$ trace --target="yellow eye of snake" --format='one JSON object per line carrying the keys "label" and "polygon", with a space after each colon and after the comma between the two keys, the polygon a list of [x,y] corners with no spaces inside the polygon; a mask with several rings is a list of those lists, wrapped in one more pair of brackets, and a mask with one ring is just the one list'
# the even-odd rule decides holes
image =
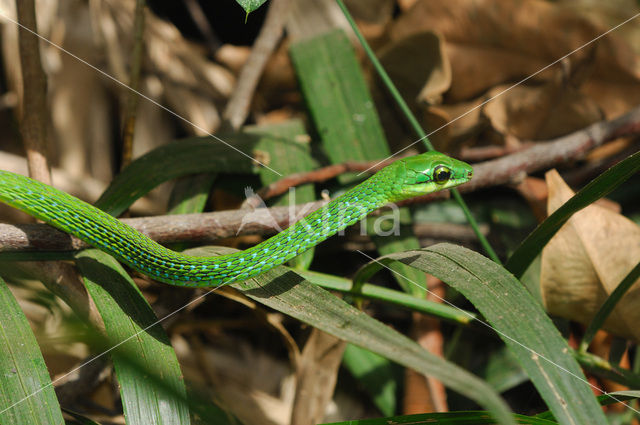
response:
{"label": "yellow eye of snake", "polygon": [[434,170],[433,175],[433,179],[436,183],[440,183],[440,184],[444,183],[450,179],[451,175],[451,170],[447,167],[443,165],[438,165]]}

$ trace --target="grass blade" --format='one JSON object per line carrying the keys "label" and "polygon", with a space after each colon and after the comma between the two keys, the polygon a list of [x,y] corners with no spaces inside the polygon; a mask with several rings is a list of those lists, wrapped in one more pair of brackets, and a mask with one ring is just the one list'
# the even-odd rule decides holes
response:
{"label": "grass blade", "polygon": [[585,331],[579,347],[579,351],[586,352],[590,344],[596,333],[602,326],[613,310],[618,302],[640,277],[640,263],[638,263],[627,275],[616,288],[608,297],[594,316],[591,322]]}
{"label": "grass blade", "polygon": [[[274,137],[290,140],[297,145],[300,149],[293,149],[283,144],[264,144],[265,150],[270,159],[270,166],[285,175],[302,172],[311,171],[316,165],[311,156],[311,147],[303,123],[299,120],[291,120],[282,123],[262,126],[262,131],[266,134],[270,134]],[[284,206],[314,201],[315,197],[314,184],[306,184],[295,188],[294,196],[291,200],[285,195],[278,198],[271,206]],[[306,269],[311,265],[316,248],[312,248],[289,261],[289,264],[295,268]],[[281,177],[266,168],[262,168],[259,173],[263,186],[276,182]]]}
{"label": "grass blade", "polygon": [[[342,30],[335,30],[318,37],[293,44],[290,50],[291,57],[314,124],[320,136],[322,145],[333,165],[349,160],[356,161],[365,161],[382,159],[390,155],[382,127],[352,46]],[[400,235],[391,234],[385,237],[377,237],[375,232],[368,231],[380,253],[385,254],[419,248],[419,243],[410,226],[400,226]],[[422,275],[407,267],[396,265],[401,275],[413,280],[425,279]],[[404,291],[417,295],[416,287],[408,283],[403,277],[398,277],[398,281]],[[355,173],[340,175],[337,180],[343,184],[355,182],[358,178]],[[408,208],[401,208],[399,212],[401,224],[406,224],[412,222]]]}
{"label": "grass blade", "polygon": [[45,424],[58,425],[64,422],[58,401],[56,397],[46,365],[30,326],[23,312],[4,281],[0,277],[0,423],[7,424]]}
{"label": "grass blade", "polygon": [[[374,419],[352,420],[344,422],[339,422],[323,425],[400,425],[404,424],[409,425],[425,424],[440,425],[494,425],[495,421],[488,416],[488,412],[480,411],[468,411],[466,412],[458,412],[436,413],[408,415]],[[514,414],[513,418],[517,424],[530,425],[556,425],[556,422],[547,419]]]}
{"label": "grass blade", "polygon": [[423,250],[388,255],[372,262],[359,272],[354,280],[364,281],[390,261],[400,261],[437,277],[460,292],[475,305],[517,358],[560,424],[607,424],[606,420],[584,376],[565,341],[541,307],[518,281],[502,267],[479,254],[465,248],[449,244],[439,244]]}
{"label": "grass blade", "polygon": [[190,423],[188,407],[186,403],[186,392],[179,364],[164,329],[159,325],[148,327],[157,322],[157,318],[139,290],[118,262],[107,254],[97,250],[85,250],[76,255],[77,264],[83,276],[85,284],[103,319],[110,346],[128,340],[111,352],[120,388],[126,421],[128,425],[145,424],[186,424]]}

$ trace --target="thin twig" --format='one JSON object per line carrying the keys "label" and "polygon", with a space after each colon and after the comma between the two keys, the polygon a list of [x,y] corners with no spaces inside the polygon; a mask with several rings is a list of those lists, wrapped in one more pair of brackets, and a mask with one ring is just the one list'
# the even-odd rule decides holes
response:
{"label": "thin twig", "polygon": [[[546,169],[581,158],[592,149],[608,141],[621,137],[636,136],[640,134],[640,106],[613,121],[603,121],[569,135],[550,141],[540,143],[524,151],[474,165],[474,180],[458,188],[462,192],[471,192],[489,187],[513,183],[513,177]],[[182,242],[189,241],[208,242],[222,238],[246,234],[272,234],[286,227],[308,213],[323,206],[326,201],[318,201],[295,206],[293,215],[289,213],[289,207],[259,208],[248,213],[243,209],[209,213],[165,216],[128,219],[122,221],[162,243]],[[81,249],[87,244],[45,225],[18,225],[0,224],[0,252],[31,250],[43,250],[48,251]],[[436,193],[403,201],[399,205],[422,203],[449,197],[447,190]]]}
{"label": "thin twig", "polygon": [[233,94],[229,101],[223,114],[223,118],[232,129],[237,130],[242,126],[247,117],[251,100],[263,71],[282,34],[289,7],[290,0],[272,0],[264,23],[251,51],[249,58],[243,67]]}
{"label": "thin twig", "polygon": [[144,42],[145,14],[146,0],[136,0],[134,27],[134,45],[131,60],[131,70],[129,82],[130,90],[127,95],[125,108],[123,134],[122,157],[121,170],[130,163],[132,159],[134,132],[138,105],[140,97],[136,92],[139,91],[140,83],[140,77]]}
{"label": "thin twig", "polygon": [[373,173],[384,167],[398,158],[381,161],[377,160],[375,161],[359,162],[351,161],[328,166],[307,172],[294,173],[274,182],[262,188],[255,194],[245,200],[240,208],[255,208],[262,203],[260,202],[285,193],[291,188],[299,186],[307,183],[317,183],[326,181],[348,172],[361,172],[365,171]]}
{"label": "thin twig", "polygon": [[204,38],[209,50],[213,56],[220,47],[221,43],[215,35],[203,10],[200,4],[197,0],[184,0],[184,3],[193,21],[201,34]]}

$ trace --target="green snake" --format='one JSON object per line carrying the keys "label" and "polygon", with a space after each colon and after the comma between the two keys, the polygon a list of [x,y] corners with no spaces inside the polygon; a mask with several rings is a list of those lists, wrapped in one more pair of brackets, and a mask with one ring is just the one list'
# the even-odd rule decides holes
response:
{"label": "green snake", "polygon": [[97,248],[108,253],[134,269],[158,281],[180,286],[216,286],[253,277],[287,261],[323,241],[337,232],[358,221],[369,213],[387,204],[457,186],[472,179],[472,168],[467,164],[435,151],[395,161],[353,188],[269,239],[243,251],[215,257],[198,257],[185,255],[166,248],[110,215],[66,193],[27,177],[0,170],[0,200],[84,241]]}

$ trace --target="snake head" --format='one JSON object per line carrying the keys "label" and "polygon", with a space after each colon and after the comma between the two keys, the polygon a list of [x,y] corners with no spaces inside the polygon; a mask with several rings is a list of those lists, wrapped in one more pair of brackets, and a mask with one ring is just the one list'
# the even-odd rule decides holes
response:
{"label": "snake head", "polygon": [[388,166],[395,175],[391,197],[394,202],[454,187],[467,182],[472,178],[473,170],[469,164],[455,159],[438,152],[429,152],[400,160]]}

